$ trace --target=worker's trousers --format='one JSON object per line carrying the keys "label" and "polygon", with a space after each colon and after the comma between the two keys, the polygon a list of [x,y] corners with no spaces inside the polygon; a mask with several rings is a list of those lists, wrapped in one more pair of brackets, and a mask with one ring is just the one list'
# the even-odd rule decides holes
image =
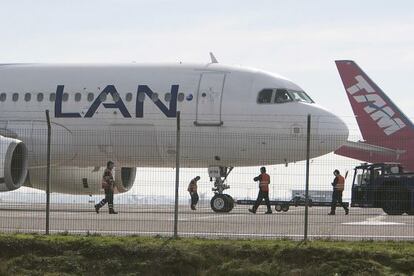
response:
{"label": "worker's trousers", "polygon": [[345,209],[343,210],[348,210],[347,206],[342,202],[342,194],[343,192],[335,189],[332,194],[331,211],[331,213],[335,213],[336,208],[336,204],[338,203]]}
{"label": "worker's trousers", "polygon": [[264,198],[265,201],[267,206],[267,210],[270,211],[271,211],[271,208],[269,198],[269,192],[267,192],[259,191],[257,199],[254,206],[253,205],[253,210],[256,211]]}
{"label": "worker's trousers", "polygon": [[114,196],[113,194],[113,190],[109,188],[106,188],[104,189],[105,193],[105,198],[100,201],[97,205],[99,208],[103,207],[107,202],[108,204],[110,209],[114,208],[113,207],[113,200]]}
{"label": "worker's trousers", "polygon": [[196,206],[199,200],[199,197],[197,192],[192,192],[190,193],[191,199],[191,204],[192,206]]}

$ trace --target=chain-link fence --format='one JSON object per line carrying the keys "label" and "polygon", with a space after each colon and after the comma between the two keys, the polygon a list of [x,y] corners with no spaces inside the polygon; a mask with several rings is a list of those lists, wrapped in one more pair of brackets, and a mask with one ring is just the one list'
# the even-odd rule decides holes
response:
{"label": "chain-link fence", "polygon": [[[308,238],[363,239],[414,239],[414,174],[403,173],[397,164],[357,167],[361,161],[332,153],[333,147],[343,142],[332,125],[332,133],[321,136],[317,129],[323,119],[316,117],[310,134],[309,191],[306,200],[306,164],[307,140],[306,127],[295,125],[288,131],[281,131],[283,119],[268,118],[268,128],[256,127],[249,118],[239,122],[237,128],[222,126],[195,126],[183,117],[180,132],[180,148],[176,148],[176,120],[172,119],[163,125],[143,124],[127,125],[115,124],[77,125],[76,129],[69,125],[60,125],[52,120],[49,233],[90,233],[124,235],[174,235],[175,203],[176,155],[179,151],[179,187],[177,229],[179,236],[250,238],[282,238],[303,239],[306,225]],[[0,231],[46,233],[46,225],[47,141],[47,124],[43,122],[16,122],[6,128],[27,146],[28,173],[22,188],[7,192],[5,187],[12,189],[12,185],[4,185],[0,198]],[[388,144],[379,137],[374,143],[379,148],[369,148],[367,158],[371,160],[409,164],[409,158],[404,155],[410,141],[396,141],[396,153],[380,151]],[[102,189],[102,178],[108,160],[115,161],[114,175],[115,181],[114,210],[119,214],[110,214],[106,204],[96,213],[95,207],[105,196]],[[264,214],[267,210],[264,200],[254,215],[247,210],[253,206],[259,191],[259,183],[253,180],[263,165],[270,176],[269,193],[272,214]],[[331,206],[335,168],[345,177],[343,196],[344,208],[338,203],[334,214]],[[188,185],[197,175],[201,178],[197,183],[198,202],[192,211]],[[8,164],[16,169],[10,178],[17,183],[23,161],[16,157]],[[360,157],[355,148],[341,148],[341,155]],[[356,142],[361,139],[356,128],[352,129],[348,140]],[[216,168],[220,177],[209,176],[207,167]],[[2,146],[3,156],[7,156],[7,147]],[[344,211],[349,205],[349,215]]]}

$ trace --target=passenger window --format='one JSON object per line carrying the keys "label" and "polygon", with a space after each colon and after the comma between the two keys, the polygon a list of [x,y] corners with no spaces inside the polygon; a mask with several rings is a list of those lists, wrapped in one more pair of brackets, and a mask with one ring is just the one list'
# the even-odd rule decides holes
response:
{"label": "passenger window", "polygon": [[64,102],[68,101],[69,97],[68,93],[64,93],[62,99]]}
{"label": "passenger window", "polygon": [[107,94],[105,93],[101,93],[101,95],[99,97],[101,102],[105,102],[107,98]]}
{"label": "passenger window", "polygon": [[114,93],[112,96],[113,100],[115,103],[119,101],[120,99],[120,97],[118,93]]}
{"label": "passenger window", "polygon": [[179,93],[177,97],[177,100],[180,102],[184,101],[185,96],[184,93]]}
{"label": "passenger window", "polygon": [[30,101],[31,99],[31,94],[30,93],[26,93],[24,98],[26,102]]}
{"label": "passenger window", "polygon": [[52,102],[54,102],[56,98],[56,94],[55,93],[51,93],[49,97],[49,100]]}
{"label": "passenger window", "polygon": [[151,97],[152,101],[154,102],[158,100],[158,94],[157,93],[153,93]]}
{"label": "passenger window", "polygon": [[76,93],[75,96],[75,101],[78,102],[81,100],[81,93]]}
{"label": "passenger window", "polygon": [[164,97],[164,99],[167,103],[168,102],[171,100],[171,94],[170,93],[166,93]]}
{"label": "passenger window", "polygon": [[259,92],[258,96],[257,101],[259,104],[266,103],[271,103],[273,92],[273,90],[271,89],[263,89],[263,90]]}
{"label": "passenger window", "polygon": [[13,93],[12,98],[12,99],[14,102],[18,101],[19,95],[18,93]]}
{"label": "passenger window", "polygon": [[287,90],[283,89],[277,89],[276,92],[275,99],[275,103],[284,103],[290,101],[292,101],[291,100],[288,94]]}
{"label": "passenger window", "polygon": [[38,102],[42,102],[44,97],[43,93],[38,93],[37,96],[37,100]]}
{"label": "passenger window", "polygon": [[88,101],[90,102],[94,100],[94,94],[92,93],[88,93],[87,98]]}
{"label": "passenger window", "polygon": [[132,93],[127,93],[126,96],[126,101],[129,102],[132,100]]}
{"label": "passenger window", "polygon": [[6,100],[7,94],[5,93],[1,93],[0,96],[0,101],[3,102]]}
{"label": "passenger window", "polygon": [[141,92],[138,94],[138,101],[140,102],[144,102],[145,98],[146,94],[145,96],[145,93]]}

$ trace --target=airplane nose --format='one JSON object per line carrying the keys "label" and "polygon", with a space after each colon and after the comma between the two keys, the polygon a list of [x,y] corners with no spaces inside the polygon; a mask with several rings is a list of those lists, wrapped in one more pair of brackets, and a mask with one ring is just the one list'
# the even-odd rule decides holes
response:
{"label": "airplane nose", "polygon": [[340,147],[347,141],[349,133],[349,129],[345,123],[340,117],[320,106],[314,104],[309,106],[308,104],[307,113],[311,115],[311,155],[318,156],[329,153],[334,151]]}
{"label": "airplane nose", "polygon": [[318,125],[317,132],[317,138],[315,141],[320,145],[316,146],[321,150],[325,150],[328,152],[334,151],[341,146],[347,141],[349,133],[349,129],[343,120],[339,117],[333,113],[320,107],[319,106],[315,120],[317,120]]}

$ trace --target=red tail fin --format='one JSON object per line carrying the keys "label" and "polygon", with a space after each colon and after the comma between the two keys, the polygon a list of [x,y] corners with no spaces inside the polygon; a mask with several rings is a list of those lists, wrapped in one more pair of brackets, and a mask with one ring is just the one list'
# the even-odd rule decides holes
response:
{"label": "red tail fin", "polygon": [[410,137],[414,137],[413,127],[412,123],[387,96],[359,67],[355,62],[346,60],[336,61],[337,67],[357,121],[364,140],[369,143],[375,145],[393,148],[400,148],[401,142],[406,140]]}

